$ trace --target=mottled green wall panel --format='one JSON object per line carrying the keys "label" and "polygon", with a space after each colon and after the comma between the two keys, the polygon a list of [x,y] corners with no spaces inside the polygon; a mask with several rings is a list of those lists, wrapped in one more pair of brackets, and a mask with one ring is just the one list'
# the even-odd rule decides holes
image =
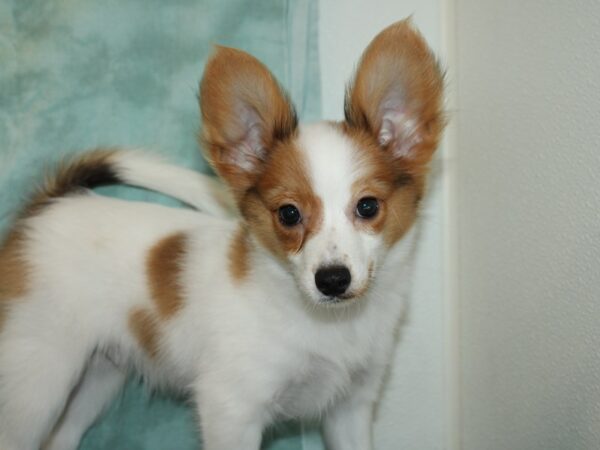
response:
{"label": "mottled green wall panel", "polygon": [[[0,4],[0,225],[4,226],[30,188],[31,181],[38,178],[42,166],[66,154],[98,146],[123,146],[146,147],[167,155],[177,162],[192,167],[205,168],[197,148],[196,137],[199,127],[199,115],[196,100],[197,88],[205,60],[214,44],[233,46],[250,52],[266,63],[292,95],[301,116],[306,119],[318,118],[320,110],[318,71],[316,6],[314,0],[290,1],[256,0],[185,0],[170,1],[148,0],[35,0],[3,0]],[[134,198],[146,198],[142,193],[136,193]]]}
{"label": "mottled green wall panel", "polygon": [[[270,68],[290,93],[301,117],[307,121],[320,116],[316,0],[179,0],[171,1],[149,0],[2,0],[0,4],[0,234],[4,232],[48,165],[67,155],[100,146],[144,147],[165,155],[176,163],[204,171],[208,170],[198,151],[196,136],[200,126],[196,95],[205,60],[213,44],[237,47],[254,54]],[[105,418],[86,435],[81,450],[182,450],[198,448],[198,437],[193,413],[182,400],[150,395],[132,381]],[[322,446],[314,433],[301,434],[299,425],[286,425],[266,433],[268,450],[317,449]],[[133,199],[175,204],[172,200],[138,189],[106,188],[101,193]]]}

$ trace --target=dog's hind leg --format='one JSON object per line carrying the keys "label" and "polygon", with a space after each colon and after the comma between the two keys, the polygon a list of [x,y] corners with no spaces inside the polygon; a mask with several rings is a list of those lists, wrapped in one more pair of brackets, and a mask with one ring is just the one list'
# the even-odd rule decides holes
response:
{"label": "dog's hind leg", "polygon": [[0,449],[5,450],[39,450],[41,444],[54,426],[64,409],[70,393],[79,380],[86,361],[89,355],[83,343],[64,332],[64,328],[30,320],[31,315],[25,314],[15,318],[17,314],[13,314],[0,333]]}
{"label": "dog's hind leg", "polygon": [[43,450],[75,450],[87,429],[98,419],[123,386],[126,376],[125,372],[119,368],[111,361],[102,354],[97,353],[92,358],[79,384],[75,387],[68,405],[64,413]]}

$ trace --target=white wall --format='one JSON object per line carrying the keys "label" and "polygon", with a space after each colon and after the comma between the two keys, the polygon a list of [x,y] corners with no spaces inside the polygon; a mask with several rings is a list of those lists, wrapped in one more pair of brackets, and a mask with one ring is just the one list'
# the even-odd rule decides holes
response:
{"label": "white wall", "polygon": [[[600,449],[600,45],[600,3],[596,1],[438,0],[320,1],[320,36],[324,117],[341,118],[344,86],[364,45],[384,26],[411,13],[420,29],[448,67],[450,125],[426,209],[426,227],[410,314],[393,365],[394,369],[376,425],[376,449],[422,449],[507,450],[518,449]],[[455,350],[460,315],[460,356]]]}
{"label": "white wall", "polygon": [[457,0],[456,25],[458,41],[458,201],[462,355],[462,437],[464,450],[550,449],[600,449],[600,5],[599,1],[483,0]]}
{"label": "white wall", "polygon": [[[444,314],[443,277],[443,226],[441,155],[438,155],[434,179],[424,213],[425,229],[421,245],[412,301],[393,364],[393,370],[385,392],[375,427],[375,446],[378,450],[419,449],[426,450],[447,449],[452,446],[447,442],[451,434],[449,414],[451,410],[446,363],[446,318]],[[343,99],[345,86],[361,53],[372,38],[387,25],[413,14],[413,19],[437,53],[441,48],[442,32],[440,0],[380,0],[376,1],[352,0],[321,0],[320,5],[320,51],[324,118],[339,119],[343,117]]]}

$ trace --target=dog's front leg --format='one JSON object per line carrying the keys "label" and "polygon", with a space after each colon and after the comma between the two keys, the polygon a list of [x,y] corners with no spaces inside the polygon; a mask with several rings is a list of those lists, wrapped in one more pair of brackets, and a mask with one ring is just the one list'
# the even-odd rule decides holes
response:
{"label": "dog's front leg", "polygon": [[328,450],[372,450],[371,426],[373,406],[373,403],[367,402],[356,402],[351,399],[348,399],[336,405],[333,409],[329,411],[325,417],[323,425],[323,431]]}
{"label": "dog's front leg", "polygon": [[354,383],[352,388],[348,394],[334,405],[326,412],[323,423],[323,433],[328,450],[372,450],[372,423],[374,406],[381,382],[383,371],[375,371],[359,381]]}
{"label": "dog's front leg", "polygon": [[245,398],[240,398],[234,394],[235,389],[230,390],[218,385],[204,386],[200,394],[196,394],[196,399],[204,450],[259,450],[261,443],[263,423],[261,419],[260,410]]}

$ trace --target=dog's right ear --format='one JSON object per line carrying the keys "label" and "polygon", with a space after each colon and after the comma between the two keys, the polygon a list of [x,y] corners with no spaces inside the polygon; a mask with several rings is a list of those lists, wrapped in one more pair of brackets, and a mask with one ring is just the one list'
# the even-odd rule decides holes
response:
{"label": "dog's right ear", "polygon": [[253,186],[262,171],[269,152],[279,141],[288,139],[295,133],[297,126],[297,119],[294,108],[287,96],[268,69],[255,58],[242,51],[224,47],[217,47],[215,54],[208,61],[200,87],[200,104],[203,122],[202,139],[211,165],[232,188],[238,199]]}
{"label": "dog's right ear", "polygon": [[443,112],[443,75],[434,56],[423,37],[408,19],[391,25],[376,36],[363,53],[354,78],[347,91],[345,102],[346,123],[353,128],[361,129],[371,134],[401,173],[423,174],[439,142],[445,123]]}

